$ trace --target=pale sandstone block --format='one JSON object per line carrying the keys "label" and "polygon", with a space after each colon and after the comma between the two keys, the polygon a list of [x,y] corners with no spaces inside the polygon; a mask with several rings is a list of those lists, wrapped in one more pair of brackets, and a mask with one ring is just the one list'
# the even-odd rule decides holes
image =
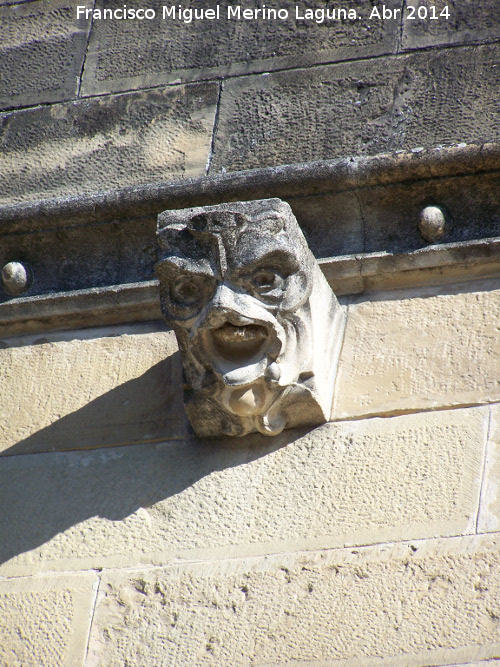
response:
{"label": "pale sandstone block", "polygon": [[94,447],[181,437],[186,433],[181,391],[181,369],[174,334],[159,325],[135,325],[61,334],[50,334],[0,342],[0,453],[13,454]]}
{"label": "pale sandstone block", "polygon": [[97,577],[93,575],[68,575],[60,577],[0,580],[0,664],[9,667],[80,667],[85,657],[92,613],[97,589]]}
{"label": "pale sandstone block", "polygon": [[500,406],[496,405],[491,408],[491,418],[486,455],[484,478],[481,496],[480,511],[478,521],[478,532],[492,532],[500,530]]}
{"label": "pale sandstone block", "polygon": [[375,414],[397,414],[405,411],[500,401],[500,288],[489,291],[433,294],[429,289],[419,297],[402,298],[394,294],[384,299],[358,303],[349,307],[343,348],[339,365],[332,418],[336,419]]}
{"label": "pale sandstone block", "polygon": [[272,440],[260,435],[216,441],[188,441],[157,445],[141,445],[84,452],[64,452],[3,458],[0,462],[0,486],[4,500],[0,521],[0,533],[10,537],[0,545],[1,574],[12,575],[48,570],[130,566],[139,563],[163,564],[182,559],[209,559],[420,538],[474,533],[488,419],[487,407],[325,425],[306,433],[287,430]]}
{"label": "pale sandstone block", "polygon": [[450,664],[484,659],[500,655],[500,569],[499,536],[494,539],[472,538],[361,549],[304,553],[106,574],[103,579],[93,624],[86,667],[187,665],[334,665],[338,667],[412,667]]}

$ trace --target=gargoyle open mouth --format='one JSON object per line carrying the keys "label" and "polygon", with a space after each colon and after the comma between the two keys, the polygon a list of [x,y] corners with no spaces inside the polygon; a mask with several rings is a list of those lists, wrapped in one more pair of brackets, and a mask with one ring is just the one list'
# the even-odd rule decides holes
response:
{"label": "gargoyle open mouth", "polygon": [[258,353],[262,351],[265,345],[269,340],[269,334],[266,328],[260,325],[250,325],[238,326],[227,322],[219,328],[210,331],[214,347],[219,356],[227,360],[237,362],[252,358]]}

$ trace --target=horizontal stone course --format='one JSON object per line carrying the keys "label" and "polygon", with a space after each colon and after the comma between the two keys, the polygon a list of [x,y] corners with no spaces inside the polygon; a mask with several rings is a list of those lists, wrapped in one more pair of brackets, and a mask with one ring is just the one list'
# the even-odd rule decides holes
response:
{"label": "horizontal stone course", "polygon": [[0,664],[10,667],[41,667],[39,666],[81,667],[85,656],[92,612],[97,588],[97,576],[93,574],[87,575],[78,574],[58,577],[0,580]]}
{"label": "horizontal stone course", "polygon": [[489,291],[476,290],[472,282],[466,291],[456,293],[427,289],[421,293],[415,292],[412,298],[401,298],[398,292],[388,293],[383,299],[370,301],[363,299],[349,307],[343,348],[338,372],[332,417],[337,419],[378,414],[397,414],[401,412],[450,406],[495,402],[500,400],[500,340],[498,334],[500,323],[500,292],[497,281],[492,281]]}
{"label": "horizontal stone course", "polygon": [[21,339],[24,345],[13,345],[13,338],[0,344],[0,394],[1,398],[0,421],[0,452],[11,455],[47,451],[96,447],[187,436],[187,423],[182,404],[182,373],[174,335],[159,322],[158,326],[140,325],[93,330],[87,334],[51,334],[50,339],[41,335]]}
{"label": "horizontal stone course", "polygon": [[[396,172],[399,161],[400,173],[391,175],[392,182],[352,189],[352,181],[345,176],[338,187],[347,191],[309,196],[298,192],[291,183],[287,196],[312,251],[320,261],[334,291],[340,295],[376,289],[390,289],[499,275],[500,219],[496,192],[500,189],[500,171],[445,177],[425,153],[429,172],[434,171],[434,178],[421,179],[422,173],[414,168],[404,174],[405,166],[424,158],[420,154],[386,155],[379,160],[390,162]],[[25,299],[51,293],[112,286],[102,303],[111,307],[118,322],[120,308],[113,293],[123,288],[134,289],[134,283],[154,280],[158,249],[156,234],[157,215],[165,208],[178,205],[167,195],[161,200],[157,193],[202,190],[224,200],[223,190],[234,178],[241,186],[229,196],[242,200],[272,196],[273,181],[278,178],[274,167],[252,174],[231,174],[169,184],[163,183],[69,199],[62,203],[60,198],[40,207],[34,202],[21,206],[0,208],[0,268],[12,260],[28,263],[34,279],[22,301],[14,301],[0,283],[0,335],[58,327],[50,322],[43,304],[38,300],[29,303]],[[419,232],[418,221],[425,201],[435,201],[445,210],[448,221],[444,235],[437,244],[429,245]],[[348,158],[337,161],[337,171],[361,171],[376,166],[377,157],[357,161]],[[307,166],[293,165],[283,168],[289,174],[327,169],[325,164],[312,163]],[[433,160],[444,161],[447,155],[455,152],[466,160],[467,148],[430,151]],[[179,209],[199,202],[193,194],[177,199]],[[85,324],[88,313],[76,313],[69,326],[76,328]],[[151,313],[150,320],[159,317],[159,300],[156,294],[157,314]],[[156,197],[156,202],[148,212],[143,210]],[[479,147],[469,147],[470,152],[481,154]],[[113,204],[106,217],[103,212],[112,200]],[[125,201],[132,198],[136,205],[125,206]],[[393,181],[407,175],[404,183]],[[48,296],[53,305],[58,296]],[[95,317],[87,326],[99,323]],[[317,181],[328,182],[324,175]]]}
{"label": "horizontal stone course", "polygon": [[211,172],[230,171],[332,158],[348,155],[368,155],[397,150],[420,150],[426,147],[493,140],[500,134],[500,119],[495,94],[500,84],[499,45],[434,51],[275,73],[226,81],[224,85]]}
{"label": "horizontal stone course", "polygon": [[[296,20],[296,6],[299,16],[304,16],[307,9],[320,10],[322,6],[310,0],[282,1],[279,6],[252,2],[242,8],[270,8],[289,11],[289,20],[264,19],[261,12],[255,20],[227,18],[227,8],[231,3],[220,3],[220,19],[200,19],[187,23],[177,18],[162,19],[162,6],[179,8],[179,4],[166,5],[159,0],[148,3],[148,7],[156,9],[156,18],[152,20],[94,20],[82,83],[82,95],[88,95],[149,87],[166,83],[257,72],[391,53],[395,51],[400,28],[400,21],[369,20],[373,4],[367,0],[353,0],[336,3],[335,9],[356,9],[360,20],[332,20],[321,23],[314,20]],[[198,11],[213,8],[217,5],[209,0],[201,0],[191,7]],[[133,0],[126,3],[129,10],[144,6],[141,2]],[[386,0],[386,5],[392,9],[400,4],[398,0]],[[98,0],[95,8],[102,11],[108,4],[103,0]]]}
{"label": "horizontal stone course", "polygon": [[[0,534],[9,534],[9,540],[0,543],[0,574],[11,576],[39,571],[96,567],[124,567],[139,563],[168,563],[178,559],[208,559],[268,553],[470,533],[475,530],[489,410],[485,407],[323,425],[311,431],[287,431],[272,439],[257,435],[217,441],[188,441],[103,449],[87,452],[67,452],[5,457],[0,462],[0,486],[5,505],[0,518]],[[78,442],[81,428],[72,435]]]}
{"label": "horizontal stone course", "polygon": [[0,175],[3,185],[0,202],[4,204],[43,198],[115,189],[127,186],[204,175],[210,147],[219,86],[215,83],[201,83],[59,104],[0,114]]}
{"label": "horizontal stone course", "polygon": [[292,554],[257,559],[215,562],[164,569],[142,570],[104,574],[91,635],[88,665],[112,667],[126,663],[133,667],[146,664],[247,665],[310,665],[412,667],[450,664],[500,655],[500,568],[498,539],[471,539],[366,549]]}
{"label": "horizontal stone course", "polygon": [[[0,340],[0,365],[7,370],[0,375],[2,406],[0,413],[0,453],[8,455],[188,438],[190,433],[183,405],[181,364],[174,335],[160,322],[126,325],[68,333],[50,333]],[[386,293],[370,300],[363,297],[349,301],[347,321],[336,381],[332,419],[337,420],[500,402],[499,293],[497,279],[459,286]]]}
{"label": "horizontal stone course", "polygon": [[[53,0],[49,3],[43,0],[36,0],[32,2],[15,4],[0,2],[0,108],[20,107],[72,99],[77,96],[91,22],[85,18],[76,19],[75,3],[68,0]],[[93,4],[87,0],[83,0],[80,5],[90,8]]]}

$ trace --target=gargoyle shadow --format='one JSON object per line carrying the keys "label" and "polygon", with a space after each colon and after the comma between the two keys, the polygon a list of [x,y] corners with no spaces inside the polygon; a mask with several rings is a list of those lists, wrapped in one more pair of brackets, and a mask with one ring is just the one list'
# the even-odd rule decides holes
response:
{"label": "gargoyle shadow", "polygon": [[[78,451],[59,451],[0,457],[0,563],[38,547],[69,528],[96,516],[115,521],[123,520],[142,507],[147,507],[178,494],[214,471],[242,465],[268,455],[306,433],[310,428],[288,430],[273,438],[255,434],[240,438],[222,438],[215,440],[198,440],[191,433],[182,407],[182,385],[161,384],[180,369],[180,359],[177,353],[140,376],[119,386],[11,447],[5,454],[65,448]],[[143,414],[137,406],[145,406],[144,395],[155,405]],[[109,446],[141,440],[141,436],[150,442],[125,446]],[[81,450],[82,446],[99,448]]]}

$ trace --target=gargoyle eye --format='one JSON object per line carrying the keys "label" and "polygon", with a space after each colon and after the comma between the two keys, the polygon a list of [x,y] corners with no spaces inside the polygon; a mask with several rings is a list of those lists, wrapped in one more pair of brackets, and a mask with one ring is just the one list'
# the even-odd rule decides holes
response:
{"label": "gargoyle eye", "polygon": [[266,269],[259,269],[253,274],[252,279],[254,286],[261,289],[270,288],[274,287],[278,277],[274,271]]}
{"label": "gargoyle eye", "polygon": [[190,305],[198,301],[203,292],[203,291],[200,279],[190,278],[181,278],[176,281],[171,290],[171,296],[173,300],[180,304]]}

